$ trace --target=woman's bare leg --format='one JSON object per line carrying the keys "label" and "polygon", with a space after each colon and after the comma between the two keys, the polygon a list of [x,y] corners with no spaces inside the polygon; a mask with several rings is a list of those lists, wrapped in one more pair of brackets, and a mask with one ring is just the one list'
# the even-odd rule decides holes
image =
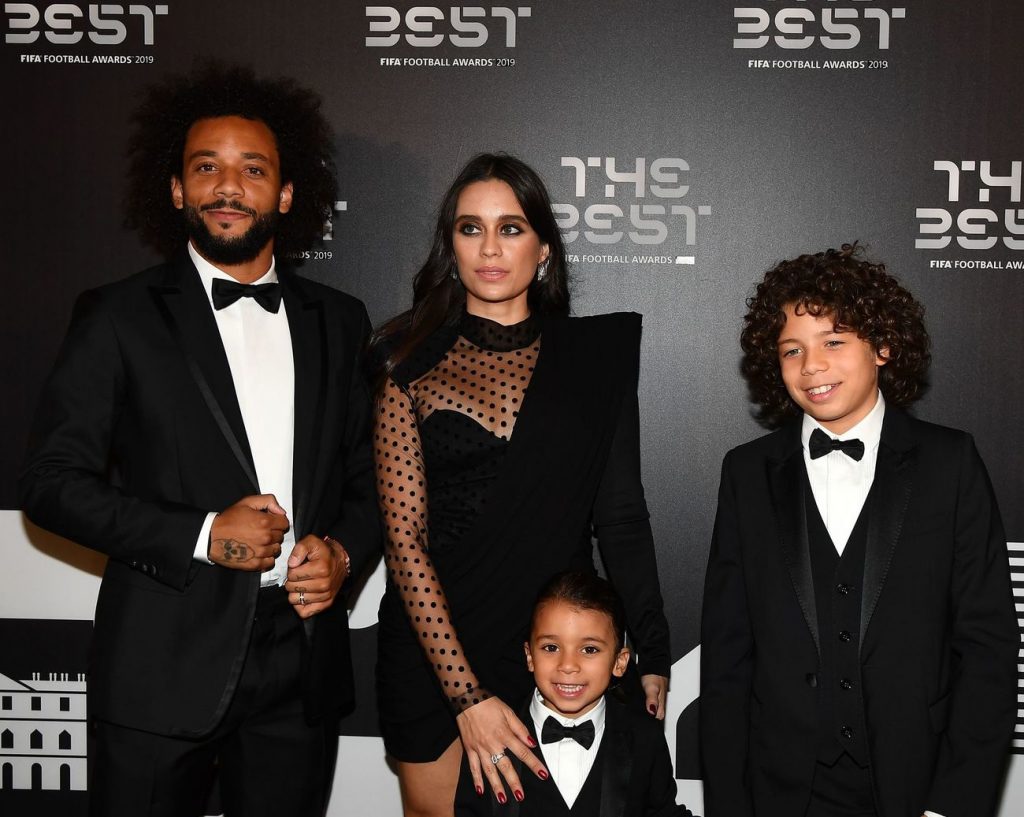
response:
{"label": "woman's bare leg", "polygon": [[421,763],[398,762],[397,767],[402,799],[404,817],[454,817],[454,802],[463,753],[461,741],[458,737],[436,761]]}

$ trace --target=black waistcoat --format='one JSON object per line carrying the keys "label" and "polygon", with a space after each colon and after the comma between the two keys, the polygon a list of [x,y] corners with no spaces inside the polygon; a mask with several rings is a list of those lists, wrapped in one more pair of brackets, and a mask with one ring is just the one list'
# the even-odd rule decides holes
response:
{"label": "black waistcoat", "polygon": [[568,815],[572,817],[595,817],[600,813],[601,799],[601,781],[607,742],[607,733],[602,740],[589,774],[571,809],[566,804],[553,780],[541,781],[528,771],[519,773],[523,783],[525,799],[520,808],[521,817],[556,817],[560,815]]}
{"label": "black waistcoat", "polygon": [[873,489],[868,497],[841,556],[837,552],[818,510],[809,483],[805,481],[807,525],[817,613],[820,631],[821,661],[818,677],[819,711],[818,744],[818,760],[832,764],[846,751],[861,767],[868,765],[869,758],[866,739],[864,709],[860,670],[860,624],[867,524],[872,503]]}

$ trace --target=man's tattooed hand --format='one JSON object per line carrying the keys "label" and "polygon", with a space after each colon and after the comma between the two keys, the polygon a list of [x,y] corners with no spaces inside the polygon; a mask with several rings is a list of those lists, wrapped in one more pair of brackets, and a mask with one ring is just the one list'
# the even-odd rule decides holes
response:
{"label": "man's tattooed hand", "polygon": [[223,539],[214,541],[214,544],[220,546],[222,553],[222,559],[226,562],[241,562],[249,560],[252,556],[252,550],[246,543],[231,539]]}
{"label": "man's tattooed hand", "polygon": [[289,526],[288,517],[271,494],[245,497],[215,516],[210,529],[209,560],[228,569],[248,571],[266,571],[272,569],[281,551],[281,543]]}

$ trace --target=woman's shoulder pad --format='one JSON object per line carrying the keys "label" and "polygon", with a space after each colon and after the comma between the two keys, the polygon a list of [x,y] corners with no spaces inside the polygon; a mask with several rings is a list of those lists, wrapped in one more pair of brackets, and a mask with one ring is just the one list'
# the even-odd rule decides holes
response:
{"label": "woman's shoulder pad", "polygon": [[565,319],[566,331],[577,334],[599,337],[614,337],[619,339],[639,336],[642,329],[642,315],[635,312],[617,312],[586,316],[572,317]]}

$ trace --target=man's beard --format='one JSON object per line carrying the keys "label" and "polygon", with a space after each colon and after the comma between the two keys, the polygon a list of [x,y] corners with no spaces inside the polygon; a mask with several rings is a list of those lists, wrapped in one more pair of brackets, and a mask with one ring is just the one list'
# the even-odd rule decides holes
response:
{"label": "man's beard", "polygon": [[[212,263],[227,266],[239,265],[254,260],[276,233],[280,214],[276,210],[260,213],[243,205],[220,200],[197,208],[186,204],[183,208],[188,236],[200,254]],[[226,238],[212,233],[204,221],[201,212],[212,209],[219,210],[234,210],[248,214],[253,219],[250,228],[241,236]]]}

